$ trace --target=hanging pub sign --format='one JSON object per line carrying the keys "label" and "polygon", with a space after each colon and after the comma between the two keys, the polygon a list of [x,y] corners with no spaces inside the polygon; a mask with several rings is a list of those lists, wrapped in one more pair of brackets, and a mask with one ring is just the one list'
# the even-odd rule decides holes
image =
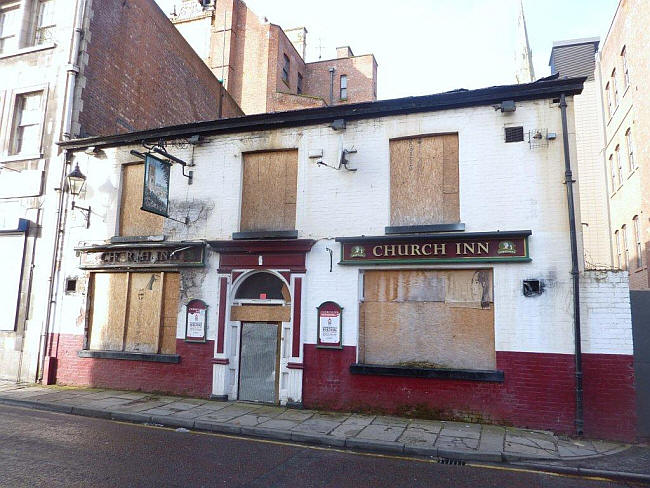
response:
{"label": "hanging pub sign", "polygon": [[207,324],[206,320],[207,314],[207,304],[203,301],[199,299],[193,299],[186,304],[186,327],[185,342],[206,342],[206,332]]}
{"label": "hanging pub sign", "polygon": [[166,217],[168,217],[170,172],[171,163],[154,157],[150,154],[146,154],[145,161],[145,165],[143,191],[142,210]]}
{"label": "hanging pub sign", "polygon": [[317,308],[318,332],[317,348],[327,348],[342,349],[342,308],[337,303],[330,301],[325,301]]}
{"label": "hanging pub sign", "polygon": [[530,230],[518,231],[430,234],[393,236],[359,237],[340,237],[335,240],[341,243],[341,264],[418,263],[454,263],[471,261],[476,262],[529,261],[528,236],[532,235]]}

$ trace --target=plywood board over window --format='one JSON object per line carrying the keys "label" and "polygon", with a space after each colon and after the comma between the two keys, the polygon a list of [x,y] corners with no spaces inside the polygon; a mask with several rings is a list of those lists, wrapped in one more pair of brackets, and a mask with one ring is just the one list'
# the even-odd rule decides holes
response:
{"label": "plywood board over window", "polygon": [[88,343],[91,350],[103,350],[171,354],[175,352],[176,330],[180,282],[179,273],[165,272],[125,272],[123,273],[93,273],[91,280],[92,291],[90,316],[89,339]]}
{"label": "plywood board over window", "polygon": [[425,225],[458,222],[460,218],[459,201],[458,134],[441,134],[390,140],[390,177],[391,225],[396,226]]}
{"label": "plywood board over window", "polygon": [[164,217],[149,212],[141,211],[143,193],[144,175],[144,162],[122,165],[122,181],[120,211],[119,222],[119,234],[122,236],[139,236],[160,235],[163,231],[163,227]]}
{"label": "plywood board over window", "polygon": [[369,364],[374,364],[469,369],[494,369],[496,365],[494,339],[494,314],[491,269],[473,270],[400,270],[366,271],[364,275],[364,299],[360,307],[360,361]]}
{"label": "plywood board over window", "polygon": [[266,231],[295,230],[298,156],[297,150],[247,153],[243,154],[243,182],[240,231]]}

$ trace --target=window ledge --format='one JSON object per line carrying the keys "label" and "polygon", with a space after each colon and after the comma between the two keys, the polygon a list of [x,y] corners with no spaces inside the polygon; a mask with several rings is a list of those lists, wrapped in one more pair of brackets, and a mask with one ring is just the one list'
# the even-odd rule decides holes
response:
{"label": "window ledge", "polygon": [[471,370],[457,369],[435,368],[420,368],[404,366],[379,365],[355,363],[350,366],[350,373],[360,375],[394,376],[433,379],[467,380],[472,381],[499,382],[504,382],[504,372],[496,370]]}
{"label": "window ledge", "polygon": [[298,232],[295,230],[279,230],[277,231],[245,231],[235,232],[231,235],[233,240],[256,239],[298,239]]}
{"label": "window ledge", "polygon": [[17,50],[2,54],[0,54],[0,59],[4,59],[25,54],[33,52],[41,51],[54,48],[56,47],[56,43],[45,43],[38,45],[25,47]]}
{"label": "window ledge", "polygon": [[456,223],[448,223],[425,225],[395,226],[389,226],[385,227],[385,234],[407,234],[424,233],[447,232],[461,232],[465,231],[465,224],[461,222]]}
{"label": "window ledge", "polygon": [[42,153],[25,153],[27,154],[6,155],[0,156],[0,163],[5,163],[21,161],[42,159]]}
{"label": "window ledge", "polygon": [[107,359],[130,360],[167,363],[180,363],[180,356],[175,354],[165,354],[143,353],[120,351],[92,350],[80,350],[77,355],[82,358],[96,358]]}

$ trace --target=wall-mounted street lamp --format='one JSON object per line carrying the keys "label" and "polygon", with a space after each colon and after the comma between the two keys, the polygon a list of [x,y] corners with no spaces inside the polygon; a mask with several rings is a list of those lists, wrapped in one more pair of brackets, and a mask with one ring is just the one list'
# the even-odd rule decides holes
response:
{"label": "wall-mounted street lamp", "polygon": [[66,176],[67,186],[70,193],[73,197],[71,208],[79,210],[85,215],[86,221],[86,228],[89,228],[91,208],[89,205],[87,208],[76,205],[74,198],[79,196],[85,185],[86,181],[86,176],[82,173],[77,164],[76,164],[74,169]]}

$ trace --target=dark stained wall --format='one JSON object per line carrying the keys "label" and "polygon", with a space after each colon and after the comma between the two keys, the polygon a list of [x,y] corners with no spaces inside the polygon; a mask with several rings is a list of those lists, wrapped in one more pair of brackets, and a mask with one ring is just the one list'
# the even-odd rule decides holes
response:
{"label": "dark stained wall", "polygon": [[87,63],[81,68],[85,84],[81,92],[82,106],[79,116],[79,137],[106,135],[166,126],[242,115],[243,113],[213,74],[158,7],[153,0],[95,0],[91,2],[90,23],[90,38],[87,45]]}

